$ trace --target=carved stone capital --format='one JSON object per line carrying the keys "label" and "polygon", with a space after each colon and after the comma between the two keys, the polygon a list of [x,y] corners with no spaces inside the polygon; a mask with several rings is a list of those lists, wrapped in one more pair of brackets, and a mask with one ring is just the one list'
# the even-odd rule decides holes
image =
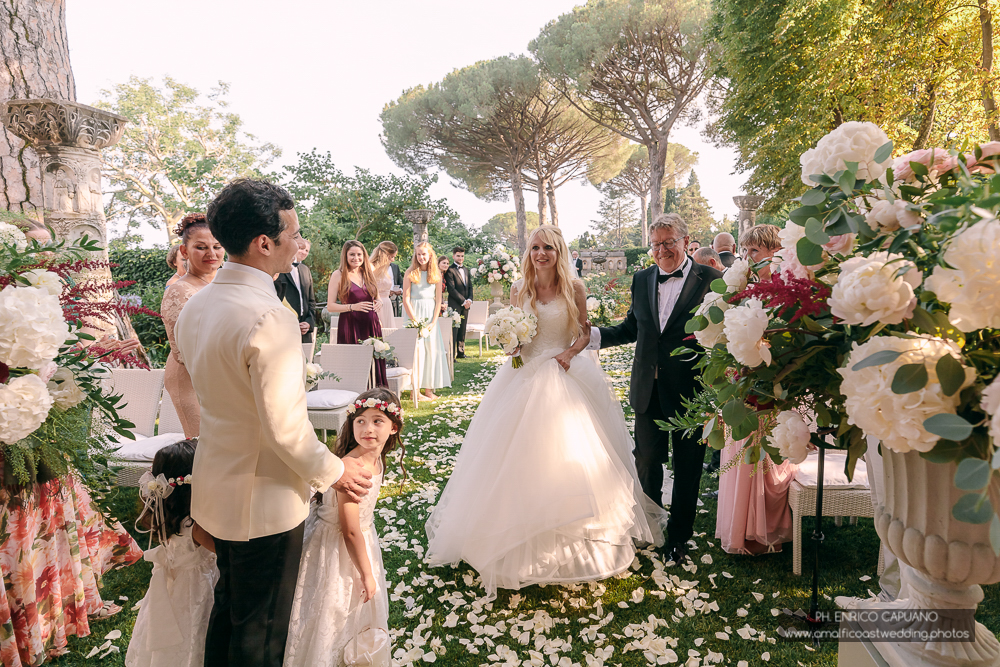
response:
{"label": "carved stone capital", "polygon": [[741,211],[755,211],[759,209],[765,200],[764,196],[743,195],[745,196],[736,196],[732,198],[740,210]]}
{"label": "carved stone capital", "polygon": [[433,217],[436,211],[429,209],[417,209],[415,210],[405,210],[404,215],[408,221],[414,224],[427,224]]}
{"label": "carved stone capital", "polygon": [[0,112],[0,118],[7,129],[38,149],[52,146],[73,147],[97,150],[113,145],[121,139],[127,119],[119,115],[89,106],[64,100],[44,99],[20,99],[7,101]]}

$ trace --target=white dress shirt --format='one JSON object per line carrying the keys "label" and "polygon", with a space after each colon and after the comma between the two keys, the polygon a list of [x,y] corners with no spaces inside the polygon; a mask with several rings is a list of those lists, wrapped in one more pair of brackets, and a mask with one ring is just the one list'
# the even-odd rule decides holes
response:
{"label": "white dress shirt", "polygon": [[304,314],[304,294],[303,294],[300,282],[300,275],[298,270],[299,262],[294,262],[292,270],[290,273],[292,280],[299,294],[299,301],[300,305],[299,310],[299,315]]}

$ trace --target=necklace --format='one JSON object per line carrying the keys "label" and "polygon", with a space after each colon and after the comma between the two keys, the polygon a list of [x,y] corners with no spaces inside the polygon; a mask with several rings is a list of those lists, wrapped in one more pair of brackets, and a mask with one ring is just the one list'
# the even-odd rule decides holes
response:
{"label": "necklace", "polygon": [[189,272],[191,276],[201,281],[206,285],[207,285],[211,284],[211,282],[202,278],[202,277]]}

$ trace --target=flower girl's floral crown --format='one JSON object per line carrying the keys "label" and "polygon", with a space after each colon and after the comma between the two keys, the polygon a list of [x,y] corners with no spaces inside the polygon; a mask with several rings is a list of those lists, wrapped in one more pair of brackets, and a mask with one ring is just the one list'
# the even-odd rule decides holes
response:
{"label": "flower girl's floral crown", "polygon": [[347,407],[347,414],[354,414],[358,409],[363,410],[369,408],[375,408],[401,418],[401,410],[399,405],[385,401],[375,399],[370,397],[366,399],[357,399],[352,404]]}
{"label": "flower girl's floral crown", "polygon": [[154,477],[150,471],[145,471],[138,482],[140,495],[144,502],[144,507],[136,522],[136,530],[141,533],[150,532],[150,548],[152,539],[152,530],[143,530],[140,526],[140,522],[147,513],[151,514],[157,522],[160,543],[166,542],[163,508],[163,500],[172,494],[175,488],[186,484],[191,486],[193,479],[193,475],[179,476],[175,478],[167,478],[161,473]]}

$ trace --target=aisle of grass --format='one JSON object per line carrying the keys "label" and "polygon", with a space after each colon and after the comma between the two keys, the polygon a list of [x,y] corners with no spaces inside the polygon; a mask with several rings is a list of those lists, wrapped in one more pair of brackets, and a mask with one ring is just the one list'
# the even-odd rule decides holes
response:
{"label": "aisle of grass", "polygon": [[[408,482],[401,486],[398,472],[387,477],[377,513],[390,591],[390,621],[398,665],[431,663],[466,666],[489,664],[569,667],[636,666],[654,664],[807,665],[836,665],[837,645],[829,642],[817,650],[804,643],[784,640],[777,635],[778,627],[790,623],[774,611],[809,606],[812,522],[804,521],[806,577],[791,574],[791,544],[781,553],[752,558],[725,554],[714,537],[715,500],[706,500],[697,517],[693,569],[665,568],[662,557],[651,551],[640,552],[629,574],[602,583],[573,586],[530,587],[519,592],[501,591],[496,600],[486,600],[472,568],[428,568],[422,563],[427,541],[422,527],[450,473],[464,432],[501,358],[493,353],[481,363],[476,356],[457,363],[455,389],[440,391],[442,398],[415,411],[405,403]],[[856,526],[825,521],[821,579],[822,607],[833,610],[833,597],[840,595],[866,596],[877,588],[878,539],[870,519],[861,519]],[[92,637],[71,640],[72,653],[55,662],[59,665],[121,665],[135,615],[130,605],[144,595],[150,569],[142,563],[105,576],[105,595],[110,600],[127,595],[126,610],[114,618],[92,624]],[[626,398],[632,350],[624,348],[601,356],[630,419]],[[1000,585],[988,587],[978,618],[994,632],[1000,631]],[[138,507],[135,490],[117,490],[107,499],[125,523],[133,521]],[[121,629],[120,652],[102,661],[82,659],[112,629]],[[717,479],[704,476],[702,490],[717,489]]]}

